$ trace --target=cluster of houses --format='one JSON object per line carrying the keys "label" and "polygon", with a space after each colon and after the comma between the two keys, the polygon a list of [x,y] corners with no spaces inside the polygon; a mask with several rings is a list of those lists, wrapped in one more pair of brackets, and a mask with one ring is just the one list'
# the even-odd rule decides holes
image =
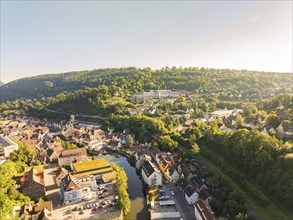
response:
{"label": "cluster of houses", "polygon": [[44,201],[46,202],[38,203],[34,204],[30,202],[29,203],[22,206],[15,206],[13,211],[15,216],[19,216],[21,219],[26,220],[49,220],[53,219],[52,212],[53,208],[52,207],[52,202],[50,201]]}
{"label": "cluster of houses", "polygon": [[[292,120],[289,115],[285,110],[283,106],[279,106],[276,110],[276,114],[280,119],[280,124],[275,128],[271,126],[265,121],[263,122],[262,116],[261,112],[257,113],[255,117],[244,117],[244,127],[250,129],[255,129],[259,130],[264,133],[275,135],[280,138],[293,138],[293,125]],[[215,111],[205,115],[204,118],[196,119],[208,124],[209,123],[216,119],[222,120],[222,124],[220,126],[220,130],[227,130],[236,131],[237,125],[236,120],[236,116],[243,111],[239,109],[235,111],[233,110],[223,110]]]}
{"label": "cluster of houses", "polygon": [[[162,185],[163,181],[167,181],[177,185],[181,191],[186,201],[190,205],[194,205],[194,207],[197,219],[211,219],[215,219],[213,212],[209,206],[208,203],[211,198],[211,195],[209,190],[211,183],[206,179],[198,179],[196,172],[196,166],[192,163],[182,163],[182,160],[178,154],[162,152],[155,148],[149,151],[145,150],[135,154],[136,162],[136,167],[141,173],[142,178],[146,184],[150,187],[157,187]],[[205,218],[204,216],[209,216],[209,218]]]}
{"label": "cluster of houses", "polygon": [[[52,132],[44,122],[30,118],[22,119],[17,118],[0,122],[0,157],[3,164],[9,156],[11,152],[18,149],[18,145],[12,140],[19,140],[28,145],[37,153],[37,158],[45,164],[53,162],[58,164],[59,168],[54,178],[61,195],[62,202],[65,204],[70,204],[85,200],[92,199],[92,190],[97,190],[97,179],[105,183],[110,182],[116,178],[116,174],[112,168],[110,163],[104,159],[88,160],[88,150],[99,150],[100,147],[111,143],[112,139],[106,140],[104,133],[96,126],[79,127],[76,125],[66,123],[61,126],[61,130]],[[46,196],[46,187],[48,179],[47,169],[45,169],[41,166],[34,166],[25,171],[20,181],[20,185],[22,193],[35,201]],[[47,208],[40,206],[26,204],[25,207],[19,207],[15,212],[17,216],[27,216],[26,219],[42,219],[52,219],[51,208]],[[73,143],[80,144],[76,141],[82,139],[84,147],[69,149],[64,149],[61,143],[61,139],[55,138],[56,135],[61,136],[63,140],[67,140],[66,143]],[[126,133],[120,135],[118,142],[120,145]],[[70,171],[64,169],[65,165]]]}
{"label": "cluster of houses", "polygon": [[[106,183],[116,179],[116,173],[112,168],[110,163],[104,159],[100,158],[95,160],[85,160],[72,164],[72,168],[71,172],[61,167],[56,171],[55,180],[60,191],[62,203],[66,205],[76,203],[85,200],[89,200],[93,198],[92,192],[98,189],[97,180],[101,179]],[[40,198],[44,198],[46,194],[46,186],[47,176],[46,169],[33,167],[26,171],[21,179],[21,185],[22,193],[31,199],[36,201]],[[49,220],[52,219],[52,202],[51,201],[33,205],[30,203],[21,207],[16,207],[17,210],[14,210],[16,216],[18,216],[28,220],[35,219]]]}

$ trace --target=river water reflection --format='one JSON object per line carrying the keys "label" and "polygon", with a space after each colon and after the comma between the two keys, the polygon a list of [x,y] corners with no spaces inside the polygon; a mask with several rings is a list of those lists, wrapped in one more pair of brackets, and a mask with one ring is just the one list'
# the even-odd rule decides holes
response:
{"label": "river water reflection", "polygon": [[131,202],[131,209],[130,213],[123,219],[130,220],[147,220],[148,218],[145,195],[143,194],[142,187],[142,181],[138,175],[137,175],[135,167],[132,167],[129,163],[125,157],[116,157],[109,155],[103,155],[105,156],[96,157],[98,158],[102,157],[103,158],[110,162],[114,162],[120,166],[121,167],[123,167],[127,175],[128,179],[128,190]]}

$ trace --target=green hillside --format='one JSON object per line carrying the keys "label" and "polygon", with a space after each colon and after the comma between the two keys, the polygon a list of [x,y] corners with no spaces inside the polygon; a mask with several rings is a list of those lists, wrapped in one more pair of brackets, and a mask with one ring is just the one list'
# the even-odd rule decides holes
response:
{"label": "green hillside", "polygon": [[103,84],[109,86],[113,85],[131,93],[152,89],[183,89],[191,92],[202,93],[217,93],[221,100],[233,100],[237,101],[242,100],[257,101],[263,98],[267,98],[281,93],[290,92],[290,87],[292,78],[290,73],[275,73],[240,70],[197,68],[170,68],[166,67],[159,70],[153,70],[150,68],[141,69],[134,67],[123,68],[99,69],[96,70],[43,75],[25,78],[10,82],[1,87],[1,102],[22,98],[35,98],[53,96],[65,91],[74,91],[86,87],[96,87]]}

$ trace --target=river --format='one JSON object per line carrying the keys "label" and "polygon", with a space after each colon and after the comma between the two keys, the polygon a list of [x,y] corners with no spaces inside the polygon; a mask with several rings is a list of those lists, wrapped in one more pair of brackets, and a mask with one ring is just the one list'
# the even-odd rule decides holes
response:
{"label": "river", "polygon": [[[123,219],[128,220],[147,220],[148,216],[145,196],[142,190],[142,181],[138,175],[137,175],[135,167],[132,167],[129,163],[125,157],[116,157],[109,155],[100,156],[110,162],[114,162],[120,166],[121,167],[123,167],[127,175],[128,179],[128,189],[129,195],[131,202],[131,210],[129,214]],[[96,157],[99,158],[101,157]]]}

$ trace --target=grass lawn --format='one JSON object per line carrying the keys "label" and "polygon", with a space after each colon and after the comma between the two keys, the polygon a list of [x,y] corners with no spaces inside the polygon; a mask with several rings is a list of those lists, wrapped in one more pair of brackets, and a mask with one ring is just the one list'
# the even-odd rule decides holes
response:
{"label": "grass lawn", "polygon": [[[292,214],[289,210],[285,209],[272,198],[269,198],[264,191],[264,190],[257,186],[257,184],[250,178],[246,175],[240,171],[236,169],[226,162],[222,161],[223,165],[238,172],[238,173],[242,175],[246,178],[246,182],[245,182],[249,191],[240,186],[233,181],[230,177],[225,174],[225,172],[218,167],[213,163],[215,161],[208,161],[204,158],[201,155],[200,158],[204,160],[210,167],[212,169],[225,177],[233,187],[237,190],[242,192],[246,199],[249,204],[255,207],[257,211],[261,214],[264,220],[292,220],[293,218]],[[254,192],[257,192],[261,194],[268,202],[268,204],[264,204],[254,198],[253,195]],[[209,153],[219,157],[217,154],[206,148],[205,148]]]}

